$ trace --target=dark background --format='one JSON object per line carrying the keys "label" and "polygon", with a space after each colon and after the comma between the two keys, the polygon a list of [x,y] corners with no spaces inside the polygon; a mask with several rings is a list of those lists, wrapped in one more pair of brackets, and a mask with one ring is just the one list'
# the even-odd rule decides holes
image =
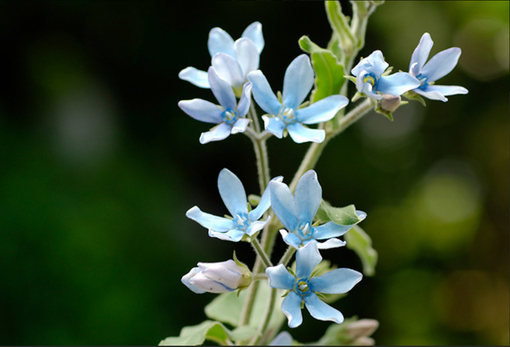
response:
{"label": "dark background", "polygon": [[[206,318],[202,309],[215,295],[195,295],[182,285],[179,278],[199,261],[221,261],[230,258],[234,249],[240,259],[250,264],[254,257],[247,244],[236,244],[208,238],[206,230],[184,216],[192,205],[221,216],[226,212],[216,188],[217,173],[225,166],[241,178],[249,194],[258,192],[254,154],[249,140],[240,133],[220,142],[201,145],[197,139],[210,125],[192,120],[177,107],[177,101],[197,97],[215,101],[210,93],[177,78],[178,71],[190,65],[206,71],[210,61],[206,42],[209,30],[218,25],[237,39],[248,24],[260,20],[266,43],[259,65],[275,90],[280,89],[284,72],[290,61],[302,52],[296,42],[303,34],[325,47],[331,34],[322,2],[257,2],[83,1],[0,1],[0,164],[0,345],[154,345],[167,336],[177,336],[182,326],[198,324]],[[361,225],[372,238],[380,258],[375,277],[363,279],[347,297],[334,304],[346,317],[375,318],[382,324],[374,336],[379,345],[509,345],[509,158],[508,1],[388,1],[371,15],[363,57],[380,48],[393,69],[407,71],[410,57],[424,31],[430,33],[435,43],[431,55],[455,45],[464,50],[457,68],[438,83],[463,85],[470,94],[449,97],[449,102],[428,101],[426,109],[415,101],[397,110],[394,123],[373,112],[330,142],[316,168],[326,199],[336,206],[352,204],[369,214]],[[283,175],[289,183],[308,145],[272,138],[268,141],[272,176]],[[317,340],[331,323],[315,321],[305,312],[303,326],[291,332],[301,343]],[[350,250],[326,250],[322,256],[341,266],[361,270],[361,263]],[[350,3],[342,1],[345,13],[350,13]]]}

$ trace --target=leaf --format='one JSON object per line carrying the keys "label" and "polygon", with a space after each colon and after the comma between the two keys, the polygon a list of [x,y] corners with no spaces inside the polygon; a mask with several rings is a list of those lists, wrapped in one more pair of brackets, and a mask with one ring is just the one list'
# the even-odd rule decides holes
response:
{"label": "leaf", "polygon": [[[211,319],[230,324],[235,327],[237,326],[240,319],[245,299],[248,291],[246,290],[239,293],[239,298],[236,292],[231,292],[218,295],[214,300],[205,307],[205,314]],[[267,282],[258,282],[259,286],[250,318],[250,326],[257,328],[260,324],[266,311],[269,296],[271,288],[267,284]],[[278,325],[283,317],[283,314],[279,308],[282,300],[283,291],[278,292],[276,302],[276,307],[273,312],[269,325],[270,327]]]}
{"label": "leaf", "polygon": [[304,35],[298,41],[300,48],[304,51],[308,53],[322,52],[327,51],[329,51],[323,48],[322,48],[313,42],[311,40],[308,36]]}
{"label": "leaf", "polygon": [[221,345],[226,345],[230,341],[247,341],[253,337],[258,332],[254,328],[247,326],[241,327],[231,331],[225,327],[222,323],[214,321],[207,320],[197,325],[182,328],[179,337],[169,337],[163,340],[159,344],[160,346],[177,345],[202,345],[207,339]]}
{"label": "leaf", "polygon": [[322,221],[332,221],[338,224],[343,225],[351,225],[356,223],[360,221],[359,217],[357,216],[355,206],[351,204],[345,207],[332,207],[330,204],[323,200],[316,215],[316,218]]}
{"label": "leaf", "polygon": [[343,65],[339,63],[331,51],[324,50],[319,52],[313,52],[311,55],[312,63],[316,74],[315,87],[313,98],[313,102],[316,102],[331,95],[338,95],[346,81],[344,76],[345,74]]}
{"label": "leaf", "polygon": [[378,254],[376,250],[372,247],[372,243],[371,239],[367,233],[360,227],[356,225],[348,232],[344,236],[346,243],[346,247],[354,251],[359,257],[362,263],[363,267],[363,273],[367,276],[373,276],[375,273],[375,268],[378,258]]}
{"label": "leaf", "polygon": [[354,36],[350,30],[349,21],[347,17],[342,13],[341,5],[339,1],[325,1],[327,17],[334,34],[338,37],[338,44],[347,55],[352,53],[356,40]]}

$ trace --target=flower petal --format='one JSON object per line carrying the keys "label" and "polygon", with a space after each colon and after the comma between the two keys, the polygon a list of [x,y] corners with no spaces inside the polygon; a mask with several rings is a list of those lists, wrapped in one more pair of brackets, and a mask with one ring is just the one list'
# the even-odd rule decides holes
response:
{"label": "flower petal", "polygon": [[253,91],[252,89],[253,96],[258,105],[267,113],[273,115],[278,115],[282,107],[276,96],[272,90],[266,78],[260,70],[249,72],[248,79],[252,84]]}
{"label": "flower petal", "polygon": [[331,238],[323,242],[316,241],[318,249],[330,249],[335,248],[342,247],[346,245],[346,242],[336,238]]}
{"label": "flower petal", "polygon": [[259,54],[261,53],[263,49],[265,44],[262,31],[262,26],[260,22],[254,22],[247,27],[242,34],[241,37],[245,37],[250,39],[255,45]]}
{"label": "flower petal", "polygon": [[324,141],[325,137],[325,131],[321,129],[311,129],[306,127],[299,123],[294,123],[286,126],[290,136],[294,142],[298,143],[311,142],[315,142],[320,143]]}
{"label": "flower petal", "polygon": [[270,191],[270,199],[272,208],[274,212],[283,225],[290,231],[295,230],[298,222],[295,205],[294,198],[289,188],[286,184],[274,181],[272,181],[268,184],[268,188]]}
{"label": "flower petal", "polygon": [[267,219],[268,220],[260,221],[255,221],[250,224],[246,230],[246,232],[245,232],[248,236],[252,236],[257,232],[263,229],[266,224],[270,219],[270,215]]}
{"label": "flower petal", "polygon": [[269,279],[269,285],[273,288],[291,290],[294,286],[296,278],[289,272],[283,264],[279,264],[278,266],[269,267],[266,269],[266,273]]}
{"label": "flower petal", "polygon": [[297,215],[298,218],[301,223],[306,222],[310,223],[310,227],[322,200],[322,189],[318,181],[317,174],[314,170],[309,170],[300,178],[296,186],[294,197]]}
{"label": "flower petal", "polygon": [[194,267],[185,275],[181,277],[181,282],[189,288],[189,289],[198,294],[202,294],[206,292],[206,291],[190,283],[190,279],[197,275],[199,272],[200,274],[200,270],[198,267]]}
{"label": "flower petal", "polygon": [[418,89],[414,91],[421,95],[422,95],[430,99],[436,100],[440,100],[445,102],[448,100],[445,96],[461,94],[466,94],[469,92],[466,88],[459,86],[451,86],[433,85],[429,85],[424,90]]}
{"label": "flower petal", "polygon": [[241,68],[237,60],[229,55],[222,53],[216,53],[212,59],[211,64],[216,70],[220,77],[228,82],[232,88],[241,92],[243,85],[246,81]]}
{"label": "flower petal", "polygon": [[282,98],[282,104],[287,108],[297,109],[299,105],[303,102],[313,86],[314,82],[314,73],[309,58],[306,54],[302,54],[291,62],[286,71],[284,78]]}
{"label": "flower petal", "polygon": [[284,299],[281,305],[281,309],[283,313],[284,313],[288,320],[288,326],[291,328],[295,328],[302,324],[302,320],[301,306],[302,298],[295,291],[291,291]]}
{"label": "flower petal", "polygon": [[383,76],[379,78],[377,86],[377,91],[382,93],[391,95],[398,96],[408,91],[416,88],[420,86],[420,81],[415,78],[408,73],[404,72],[398,72],[388,76]]}
{"label": "flower petal", "polygon": [[457,64],[461,53],[461,49],[457,47],[453,47],[442,51],[438,53],[434,56],[425,64],[421,70],[421,75],[428,77],[427,82],[433,82],[450,73]]}
{"label": "flower petal", "polygon": [[220,124],[209,131],[207,132],[202,133],[199,140],[201,144],[205,144],[212,141],[218,141],[222,140],[226,138],[230,135],[232,128],[231,126],[225,123],[220,123]]}
{"label": "flower petal", "polygon": [[208,70],[208,77],[211,90],[216,98],[220,104],[225,110],[229,109],[231,110],[235,110],[237,101],[234,93],[230,84],[224,79],[220,77],[215,68],[211,66]]}
{"label": "flower petal", "polygon": [[433,45],[433,42],[431,38],[429,33],[424,33],[422,36],[418,45],[415,49],[412,55],[409,67],[409,71],[413,76],[417,76],[427,60],[431,49]]}
{"label": "flower petal", "polygon": [[328,272],[322,275],[310,279],[310,286],[313,291],[328,294],[338,294],[345,293],[351,290],[363,277],[361,273],[357,271],[351,269],[345,268],[340,268]]}
{"label": "flower petal", "polygon": [[316,242],[312,241],[307,244],[299,249],[296,254],[296,275],[298,279],[304,278],[309,279],[315,267],[321,262],[322,258],[318,250]]}
{"label": "flower petal", "polygon": [[302,241],[296,234],[292,233],[288,233],[285,229],[282,229],[279,231],[281,235],[284,242],[288,245],[296,249],[296,250],[299,249],[303,242]]}
{"label": "flower petal", "polygon": [[221,52],[229,55],[235,58],[234,41],[228,33],[222,29],[217,27],[212,29],[209,33],[208,44],[208,49],[212,58],[216,54]]}
{"label": "flower petal", "polygon": [[340,225],[331,221],[314,228],[316,232],[313,234],[316,239],[320,240],[332,238],[341,236],[348,232],[356,223],[351,225]]}
{"label": "flower petal", "polygon": [[276,136],[276,137],[281,139],[283,136],[284,131],[286,127],[286,125],[280,118],[276,117],[269,117],[264,115],[262,118],[264,122],[264,124],[265,130],[271,133]]}
{"label": "flower petal", "polygon": [[257,70],[259,67],[260,56],[254,43],[250,39],[246,38],[241,38],[235,42],[235,48],[238,62],[241,68],[242,72],[245,77],[249,72]]}
{"label": "flower petal", "polygon": [[209,89],[210,87],[208,79],[208,75],[206,71],[199,70],[193,67],[187,67],[179,72],[178,76],[181,79],[189,82],[200,88]]}
{"label": "flower petal", "polygon": [[245,117],[247,114],[249,110],[251,102],[251,97],[252,85],[250,82],[246,82],[243,86],[243,89],[239,103],[237,107],[237,112],[240,117]]}
{"label": "flower petal", "polygon": [[215,216],[211,214],[203,212],[196,206],[194,206],[186,212],[186,216],[191,219],[195,221],[201,225],[206,228],[216,230],[214,231],[224,232],[229,230],[235,227],[235,223],[231,220],[223,217]]}
{"label": "flower petal", "polygon": [[340,324],[345,320],[341,312],[321,301],[316,294],[312,293],[304,298],[306,307],[311,315],[316,319],[326,321],[333,321],[338,324]]}
{"label": "flower petal", "polygon": [[293,344],[293,339],[291,335],[287,331],[283,331],[277,335],[269,344],[269,346],[289,346]]}
{"label": "flower petal", "polygon": [[245,231],[238,229],[232,229],[227,232],[217,232],[209,228],[208,235],[211,237],[226,241],[237,242],[241,241],[245,234]]}
{"label": "flower petal", "polygon": [[237,133],[241,133],[245,131],[250,121],[246,118],[239,118],[234,124],[232,127],[231,133],[233,134]]}
{"label": "flower petal", "polygon": [[347,105],[349,101],[346,97],[339,95],[333,95],[318,101],[307,107],[300,109],[296,110],[296,118],[300,123],[305,124],[314,124],[327,121],[333,118],[337,113],[341,109]]}
{"label": "flower petal", "polygon": [[193,118],[200,121],[208,123],[212,123],[217,124],[223,121],[222,115],[223,111],[219,106],[212,103],[208,101],[201,99],[193,99],[191,100],[183,100],[178,102],[178,106],[187,114]]}
{"label": "flower petal", "polygon": [[[249,216],[251,221],[254,221],[260,219],[265,212],[269,209],[271,203],[270,200],[270,193],[268,188],[266,188],[256,208],[249,212]],[[284,181],[283,180],[283,176],[279,176],[274,178],[270,181],[280,182]]]}
{"label": "flower petal", "polygon": [[218,178],[218,187],[220,195],[231,216],[235,217],[239,215],[247,214],[247,199],[244,187],[242,183],[239,178],[228,169],[225,168],[220,171]]}
{"label": "flower petal", "polygon": [[372,73],[377,76],[381,76],[384,71],[388,68],[389,64],[384,61],[383,53],[379,50],[375,50],[377,51],[372,52],[369,56],[361,60],[350,72],[355,76],[359,76],[364,69],[368,72]]}

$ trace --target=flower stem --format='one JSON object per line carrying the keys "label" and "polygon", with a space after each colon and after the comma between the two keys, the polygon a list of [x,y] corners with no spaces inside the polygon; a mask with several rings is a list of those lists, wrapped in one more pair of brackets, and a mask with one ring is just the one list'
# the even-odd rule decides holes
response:
{"label": "flower stem", "polygon": [[288,263],[296,251],[297,250],[293,247],[289,246],[284,254],[281,259],[280,258],[279,264],[284,264],[282,265],[287,266]]}
{"label": "flower stem", "polygon": [[268,256],[262,248],[257,238],[252,238],[251,240],[251,244],[253,247],[258,256],[262,261],[265,267],[268,267],[273,266]]}

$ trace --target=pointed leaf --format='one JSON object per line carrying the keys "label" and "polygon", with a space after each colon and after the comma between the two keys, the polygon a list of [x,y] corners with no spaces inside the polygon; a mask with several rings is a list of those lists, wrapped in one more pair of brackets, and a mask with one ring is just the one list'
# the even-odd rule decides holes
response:
{"label": "pointed leaf", "polygon": [[179,345],[202,345],[206,339],[224,345],[228,338],[227,329],[221,323],[212,321],[205,321],[200,324],[194,326],[190,326],[182,328],[179,337],[169,337],[163,340],[159,344],[160,346]]}
{"label": "pointed leaf", "polygon": [[355,207],[353,204],[343,207],[333,207],[328,203],[323,200],[317,213],[316,218],[324,222],[328,221],[332,221],[338,224],[343,225],[349,225],[354,224],[360,221],[358,216],[357,216]]}
{"label": "pointed leaf", "polygon": [[354,44],[356,43],[356,39],[350,30],[349,21],[348,19],[342,12],[340,1],[325,1],[326,11],[329,22],[334,34],[334,35],[338,37],[338,45],[342,48],[344,52],[349,53],[353,52]]}
{"label": "pointed leaf", "polygon": [[313,98],[313,102],[316,102],[331,95],[338,95],[346,81],[344,74],[345,74],[343,65],[341,65],[331,51],[324,50],[320,52],[314,52],[311,56],[314,70],[316,74],[315,87]]}
{"label": "pointed leaf", "polygon": [[347,242],[346,247],[354,251],[358,255],[361,260],[363,267],[363,271],[364,275],[369,276],[373,276],[375,273],[375,268],[377,261],[378,257],[378,253],[372,246],[372,242],[370,237],[363,229],[356,225],[347,233],[344,236],[345,241]]}

